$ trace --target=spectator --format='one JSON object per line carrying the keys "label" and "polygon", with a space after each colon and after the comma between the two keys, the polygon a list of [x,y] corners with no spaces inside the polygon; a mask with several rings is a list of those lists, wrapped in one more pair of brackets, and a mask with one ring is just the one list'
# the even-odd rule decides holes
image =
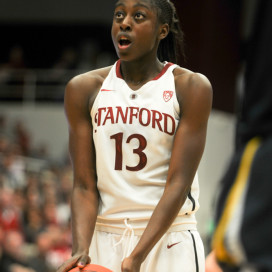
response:
{"label": "spectator", "polygon": [[17,210],[14,204],[14,191],[8,188],[3,188],[0,192],[0,224],[5,232],[13,230],[14,231],[21,231],[22,227],[21,222],[21,216],[20,211]]}
{"label": "spectator", "polygon": [[[0,272],[52,272],[56,270],[57,266],[65,260],[71,253],[70,208],[70,192],[72,184],[71,173],[71,166],[66,164],[63,168],[57,164],[53,164],[51,168],[45,169],[40,172],[28,172],[26,166],[20,169],[22,176],[22,182],[18,183],[15,179],[19,176],[17,172],[19,168],[13,167],[20,159],[25,166],[28,159],[20,154],[25,141],[16,141],[18,134],[12,129],[10,137],[6,137],[8,128],[6,126],[2,126],[0,138]],[[28,154],[32,154],[33,147],[29,144]],[[11,250],[12,247],[16,247],[16,250]]]}
{"label": "spectator", "polygon": [[23,69],[26,68],[24,53],[24,52],[23,48],[19,45],[15,45],[10,49],[9,56],[9,57],[6,63],[2,64],[0,67],[0,82],[5,82],[11,84],[15,82],[18,84],[18,83],[23,84],[24,80],[24,73],[16,73],[19,72],[15,70],[19,69]]}
{"label": "spectator", "polygon": [[41,209],[40,209],[37,207],[28,207],[30,208],[26,209],[24,219],[24,227],[23,227],[25,238],[28,243],[32,243],[32,244],[36,243],[36,241],[40,233],[45,229],[45,225],[42,214]]}
{"label": "spectator", "polygon": [[23,236],[20,232],[12,230],[11,230],[7,232],[6,233],[4,238],[2,259],[0,265],[0,271],[3,272],[34,272],[33,270],[28,267],[27,262],[26,256],[24,253],[24,241]]}

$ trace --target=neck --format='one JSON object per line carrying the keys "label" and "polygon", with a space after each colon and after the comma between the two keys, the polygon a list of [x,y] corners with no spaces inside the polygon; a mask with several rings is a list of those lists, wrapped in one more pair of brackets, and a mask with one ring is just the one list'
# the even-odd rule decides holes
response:
{"label": "neck", "polygon": [[121,72],[124,80],[129,84],[136,86],[142,85],[146,83],[148,81],[152,79],[162,70],[163,66],[163,65],[157,58],[152,61],[148,61],[144,60],[144,61],[139,60],[135,61],[121,61]]}

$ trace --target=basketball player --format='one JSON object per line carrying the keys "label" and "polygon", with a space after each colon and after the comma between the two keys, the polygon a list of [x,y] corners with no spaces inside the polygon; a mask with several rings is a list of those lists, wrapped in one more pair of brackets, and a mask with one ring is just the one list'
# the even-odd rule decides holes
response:
{"label": "basketball player", "polygon": [[174,46],[182,41],[182,34],[173,4],[166,0],[119,0],[116,4],[112,27],[112,37],[119,59],[113,66],[89,72],[75,77],[67,86],[65,97],[65,108],[69,124],[70,138],[70,150],[74,172],[74,186],[72,196],[72,223],[73,245],[72,257],[59,268],[58,272],[64,272],[76,266],[82,267],[90,262],[105,266],[115,272],[127,272],[186,271],[204,271],[204,251],[201,239],[197,231],[195,213],[199,209],[198,196],[198,182],[196,172],[204,149],[208,119],[212,102],[212,92],[210,83],[203,75],[197,74],[166,61],[176,61],[176,53],[179,49]]}
{"label": "basketball player", "polygon": [[270,74],[272,62],[272,1],[260,0],[244,1],[252,9],[247,13],[255,15],[249,18],[243,16],[249,24],[244,27],[245,32],[243,36],[247,44],[243,93],[241,101],[236,132],[236,147],[229,167],[223,177],[221,193],[217,201],[216,216],[216,227],[213,237],[213,250],[206,259],[206,272],[226,271],[241,272],[265,272],[272,271],[272,237],[271,233],[272,219],[271,211],[272,203],[271,163],[272,157],[272,78]]}

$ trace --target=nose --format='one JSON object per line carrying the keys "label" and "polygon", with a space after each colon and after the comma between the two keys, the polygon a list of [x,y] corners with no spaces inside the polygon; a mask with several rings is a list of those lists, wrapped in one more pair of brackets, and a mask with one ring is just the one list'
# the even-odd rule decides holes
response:
{"label": "nose", "polygon": [[130,18],[128,17],[130,16],[126,16],[123,20],[121,24],[120,25],[120,29],[123,31],[130,31],[132,26],[132,23]]}

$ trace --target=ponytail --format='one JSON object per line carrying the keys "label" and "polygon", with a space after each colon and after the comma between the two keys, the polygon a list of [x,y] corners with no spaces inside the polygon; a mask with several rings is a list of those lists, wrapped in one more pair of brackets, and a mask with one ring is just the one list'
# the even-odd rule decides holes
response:
{"label": "ponytail", "polygon": [[153,2],[158,11],[158,18],[162,24],[167,23],[169,26],[169,32],[167,37],[160,41],[158,49],[158,57],[160,61],[169,61],[174,63],[178,63],[181,57],[185,60],[184,47],[184,35],[181,29],[179,19],[175,7],[171,1],[167,0],[153,0]]}

